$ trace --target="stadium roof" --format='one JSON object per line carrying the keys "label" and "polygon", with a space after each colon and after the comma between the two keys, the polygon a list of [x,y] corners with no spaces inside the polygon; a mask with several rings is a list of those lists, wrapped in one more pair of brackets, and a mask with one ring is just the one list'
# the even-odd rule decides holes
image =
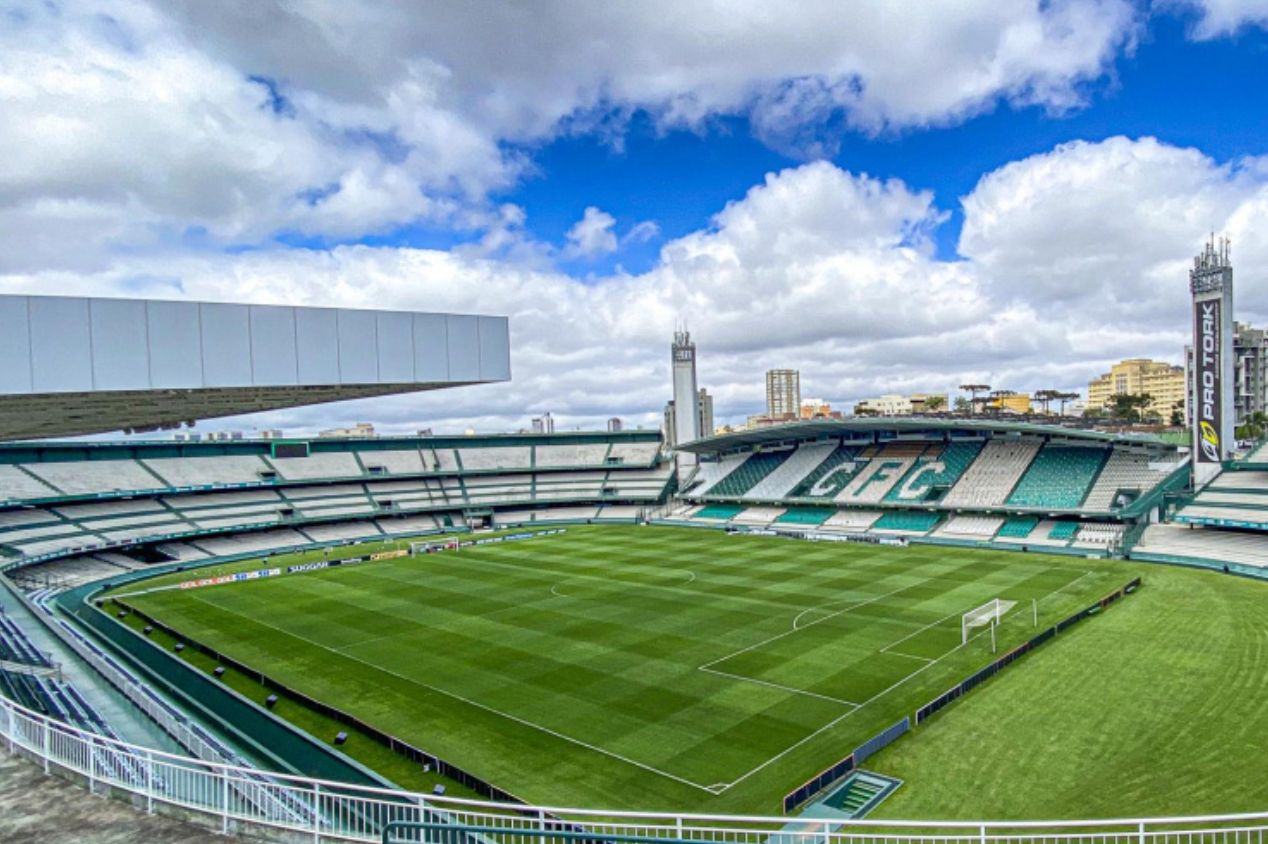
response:
{"label": "stadium roof", "polygon": [[121,430],[129,432],[169,428],[204,419],[320,403],[510,380],[508,321],[505,317],[196,302],[0,295],[0,430],[0,440],[72,436]]}
{"label": "stadium roof", "polygon": [[987,434],[1028,434],[1105,442],[1174,447],[1152,434],[1122,434],[1058,425],[1008,421],[1001,419],[918,417],[865,417],[835,420],[798,421],[701,438],[677,448],[695,453],[710,453],[748,446],[844,435],[858,432],[889,431],[908,433],[937,430]]}

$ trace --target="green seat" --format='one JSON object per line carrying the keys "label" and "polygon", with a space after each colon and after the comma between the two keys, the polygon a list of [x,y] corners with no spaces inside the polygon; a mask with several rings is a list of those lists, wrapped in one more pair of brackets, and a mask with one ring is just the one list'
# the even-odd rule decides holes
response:
{"label": "green seat", "polygon": [[793,451],[783,451],[774,453],[757,453],[748,458],[707,491],[708,496],[739,497],[751,489],[784,461]]}
{"label": "green seat", "polygon": [[1108,456],[1109,449],[1101,447],[1078,447],[1049,445],[1040,450],[1006,502],[1016,506],[1058,509],[1078,509]]}
{"label": "green seat", "polygon": [[794,508],[786,511],[774,521],[778,523],[820,525],[835,513],[835,509],[827,508]]}
{"label": "green seat", "polygon": [[886,512],[873,524],[872,529],[877,530],[895,530],[927,532],[937,525],[941,517],[938,513],[910,511],[899,511]]}
{"label": "green seat", "polygon": [[1028,537],[1038,524],[1038,518],[1031,516],[1014,516],[1008,518],[997,533],[995,537],[1024,538]]}
{"label": "green seat", "polygon": [[1073,539],[1079,530],[1080,523],[1071,521],[1058,522],[1049,532],[1048,538],[1058,540],[1066,540]]}
{"label": "green seat", "polygon": [[724,520],[729,520],[740,513],[745,508],[740,505],[731,505],[715,504],[705,506],[693,516],[697,519]]}

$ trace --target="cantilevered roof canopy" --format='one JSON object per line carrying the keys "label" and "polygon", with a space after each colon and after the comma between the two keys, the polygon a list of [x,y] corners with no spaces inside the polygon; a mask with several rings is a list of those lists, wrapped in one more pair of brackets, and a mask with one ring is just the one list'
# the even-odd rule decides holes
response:
{"label": "cantilevered roof canopy", "polygon": [[0,440],[70,436],[113,431],[152,430],[210,418],[320,403],[510,380],[508,321],[506,317],[172,301],[0,295]]}
{"label": "cantilevered roof canopy", "polygon": [[1025,434],[1095,442],[1171,447],[1153,434],[1120,434],[1062,425],[1010,421],[1003,419],[977,419],[949,417],[861,417],[837,420],[831,419],[792,422],[761,427],[703,438],[676,447],[681,450],[697,453],[713,453],[754,446],[885,431],[907,434],[926,432],[954,432],[967,435],[990,435]]}

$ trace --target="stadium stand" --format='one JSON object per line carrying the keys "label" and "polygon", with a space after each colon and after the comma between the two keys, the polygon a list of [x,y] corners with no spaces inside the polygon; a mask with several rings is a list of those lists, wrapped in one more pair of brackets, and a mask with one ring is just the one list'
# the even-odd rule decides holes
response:
{"label": "stadium stand", "polygon": [[732,520],[734,524],[742,524],[754,526],[768,526],[785,512],[784,507],[752,506],[745,509]]}
{"label": "stadium stand", "polygon": [[1268,440],[1259,444],[1249,451],[1243,459],[1242,457],[1242,462],[1249,463],[1268,463]]}
{"label": "stadium stand", "polygon": [[859,450],[849,446],[839,446],[797,484],[789,493],[789,497],[830,500],[847,485],[859,465],[854,462]]}
{"label": "stadium stand", "polygon": [[1098,523],[1089,523],[1080,527],[1072,543],[1074,547],[1112,548],[1121,545],[1125,532],[1124,526],[1120,524]]}
{"label": "stadium stand", "polygon": [[168,484],[135,460],[78,460],[74,461],[51,463],[27,463],[23,468],[63,495],[92,494],[113,491],[139,491],[166,488]]}
{"label": "stadium stand", "polygon": [[714,486],[749,458],[749,453],[725,455],[715,461],[704,461],[700,463],[690,480],[687,489],[694,495],[700,496],[709,494]]}
{"label": "stadium stand", "polygon": [[784,511],[775,521],[780,525],[789,526],[801,526],[814,527],[822,524],[838,511],[829,508],[795,507]]}
{"label": "stadium stand", "polygon": [[607,459],[610,464],[648,466],[654,463],[660,452],[660,446],[659,442],[623,443],[612,443]]}
{"label": "stadium stand", "polygon": [[835,497],[836,501],[854,503],[876,503],[881,501],[907,473],[926,450],[927,446],[922,443],[891,443],[861,455],[870,458],[867,464],[857,471],[849,482]]}
{"label": "stadium stand", "polygon": [[794,450],[790,455],[743,495],[745,499],[764,500],[781,498],[795,487],[836,449],[835,442],[803,444]]}
{"label": "stadium stand", "polygon": [[353,453],[341,452],[314,452],[305,457],[273,457],[268,460],[281,478],[288,481],[354,477],[364,474]]}
{"label": "stadium stand", "polygon": [[1025,539],[1034,531],[1039,522],[1038,517],[1028,516],[1013,516],[1007,518],[995,535],[997,539]]}
{"label": "stadium stand", "polygon": [[881,511],[869,510],[840,510],[823,522],[822,527],[843,532],[860,532],[865,531],[873,525],[882,515]]}
{"label": "stadium stand", "polygon": [[698,520],[707,520],[728,521],[732,519],[742,511],[744,507],[740,505],[720,504],[706,505],[693,514],[692,518]]}
{"label": "stadium stand", "polygon": [[1052,509],[1075,509],[1079,507],[1108,454],[1108,449],[1101,447],[1086,447],[1056,446],[1048,444],[1039,451],[1007,500],[1008,505]]}
{"label": "stadium stand", "polygon": [[1219,563],[1232,563],[1260,568],[1268,567],[1268,546],[1261,536],[1241,532],[1172,524],[1158,524],[1147,527],[1130,554],[1133,558],[1182,558],[1197,561],[1213,561]]}
{"label": "stadium stand", "polygon": [[1223,472],[1215,478],[1207,485],[1206,489],[1232,491],[1237,490],[1253,492],[1263,491],[1268,493],[1268,472],[1260,471],[1234,471],[1230,472]]}
{"label": "stadium stand", "polygon": [[536,445],[534,467],[570,467],[604,465],[609,447],[608,443],[600,444],[554,445]]}
{"label": "stadium stand", "polygon": [[940,513],[919,511],[887,511],[871,527],[871,531],[901,534],[924,534],[935,528],[942,517]]}
{"label": "stadium stand", "polygon": [[978,456],[941,502],[948,506],[978,507],[999,506],[1006,500],[1039,450],[1039,443],[1035,441],[992,440],[986,443]]}
{"label": "stadium stand", "polygon": [[427,471],[420,451],[416,449],[395,449],[359,452],[358,456],[367,473],[374,475],[417,475]]}
{"label": "stadium stand", "polygon": [[905,502],[919,502],[929,500],[933,491],[949,489],[960,477],[981,451],[982,442],[957,442],[941,446],[934,446],[921,456],[907,473],[884,497],[885,501],[900,503]]}
{"label": "stadium stand", "polygon": [[143,459],[139,461],[152,472],[165,480],[169,487],[201,487],[260,483],[263,475],[274,470],[258,455],[227,455],[223,456]]}
{"label": "stadium stand", "polygon": [[750,456],[712,486],[708,491],[708,495],[722,497],[741,497],[784,462],[792,452],[789,451],[755,453]]}
{"label": "stadium stand", "polygon": [[1148,455],[1119,449],[1115,449],[1109,457],[1083,503],[1083,508],[1092,511],[1109,511],[1114,508],[1116,497],[1121,491],[1139,495],[1155,486],[1171,474],[1178,466],[1174,463],[1153,464]]}
{"label": "stadium stand", "polygon": [[1079,523],[1070,521],[1054,521],[1046,536],[1048,539],[1066,541],[1071,540],[1077,535],[1079,528]]}
{"label": "stadium stand", "polygon": [[988,540],[995,536],[1005,522],[1004,517],[959,515],[951,518],[939,528],[933,535],[948,538],[965,539]]}
{"label": "stadium stand", "polygon": [[57,496],[58,491],[34,477],[17,466],[7,465],[0,465],[0,500],[13,500],[34,499]]}
{"label": "stadium stand", "polygon": [[531,446],[513,446],[498,448],[462,448],[457,450],[457,456],[463,470],[468,471],[503,470],[508,469],[530,469],[533,462]]}

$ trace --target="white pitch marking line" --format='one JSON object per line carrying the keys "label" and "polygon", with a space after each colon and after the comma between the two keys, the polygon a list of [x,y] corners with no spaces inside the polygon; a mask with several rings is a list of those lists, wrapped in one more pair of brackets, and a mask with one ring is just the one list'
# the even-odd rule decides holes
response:
{"label": "white pitch marking line", "polygon": [[550,591],[553,596],[564,598],[568,598],[569,596],[563,593],[558,591],[559,583],[552,585]]}
{"label": "white pitch marking line", "polygon": [[794,694],[812,697],[851,707],[857,708],[860,704],[854,702],[764,680],[705,667],[698,667],[697,670],[734,680],[761,685]]}
{"label": "white pitch marking line", "polygon": [[[857,708],[841,715],[741,776],[727,785],[725,792],[741,782],[837,724],[874,701],[893,690],[952,654],[962,649],[979,637],[985,635],[990,629],[985,629],[970,637],[968,641],[956,646],[861,703]],[[1095,572],[1086,571],[1073,580],[1042,597],[1046,598],[1067,588],[1083,578]],[[1020,617],[1021,613],[1015,613],[1013,617]]]}
{"label": "white pitch marking line", "polygon": [[791,629],[745,647],[710,661],[697,668],[707,668],[734,657],[753,650],[797,632],[801,631],[862,606],[873,603],[909,588],[911,583],[897,588],[891,591],[850,605],[842,609],[808,623],[804,627]]}
{"label": "white pitch marking line", "polygon": [[600,747],[596,746],[511,714],[503,712],[487,705],[467,698],[455,693],[403,675],[334,648],[330,648],[303,635],[277,627],[243,613],[213,604],[196,595],[192,596],[198,600],[221,610],[255,622],[289,636],[301,639],[322,650],[326,650],[403,680],[411,684],[427,689],[568,742],[658,775],[710,793],[717,794],[711,788]]}

